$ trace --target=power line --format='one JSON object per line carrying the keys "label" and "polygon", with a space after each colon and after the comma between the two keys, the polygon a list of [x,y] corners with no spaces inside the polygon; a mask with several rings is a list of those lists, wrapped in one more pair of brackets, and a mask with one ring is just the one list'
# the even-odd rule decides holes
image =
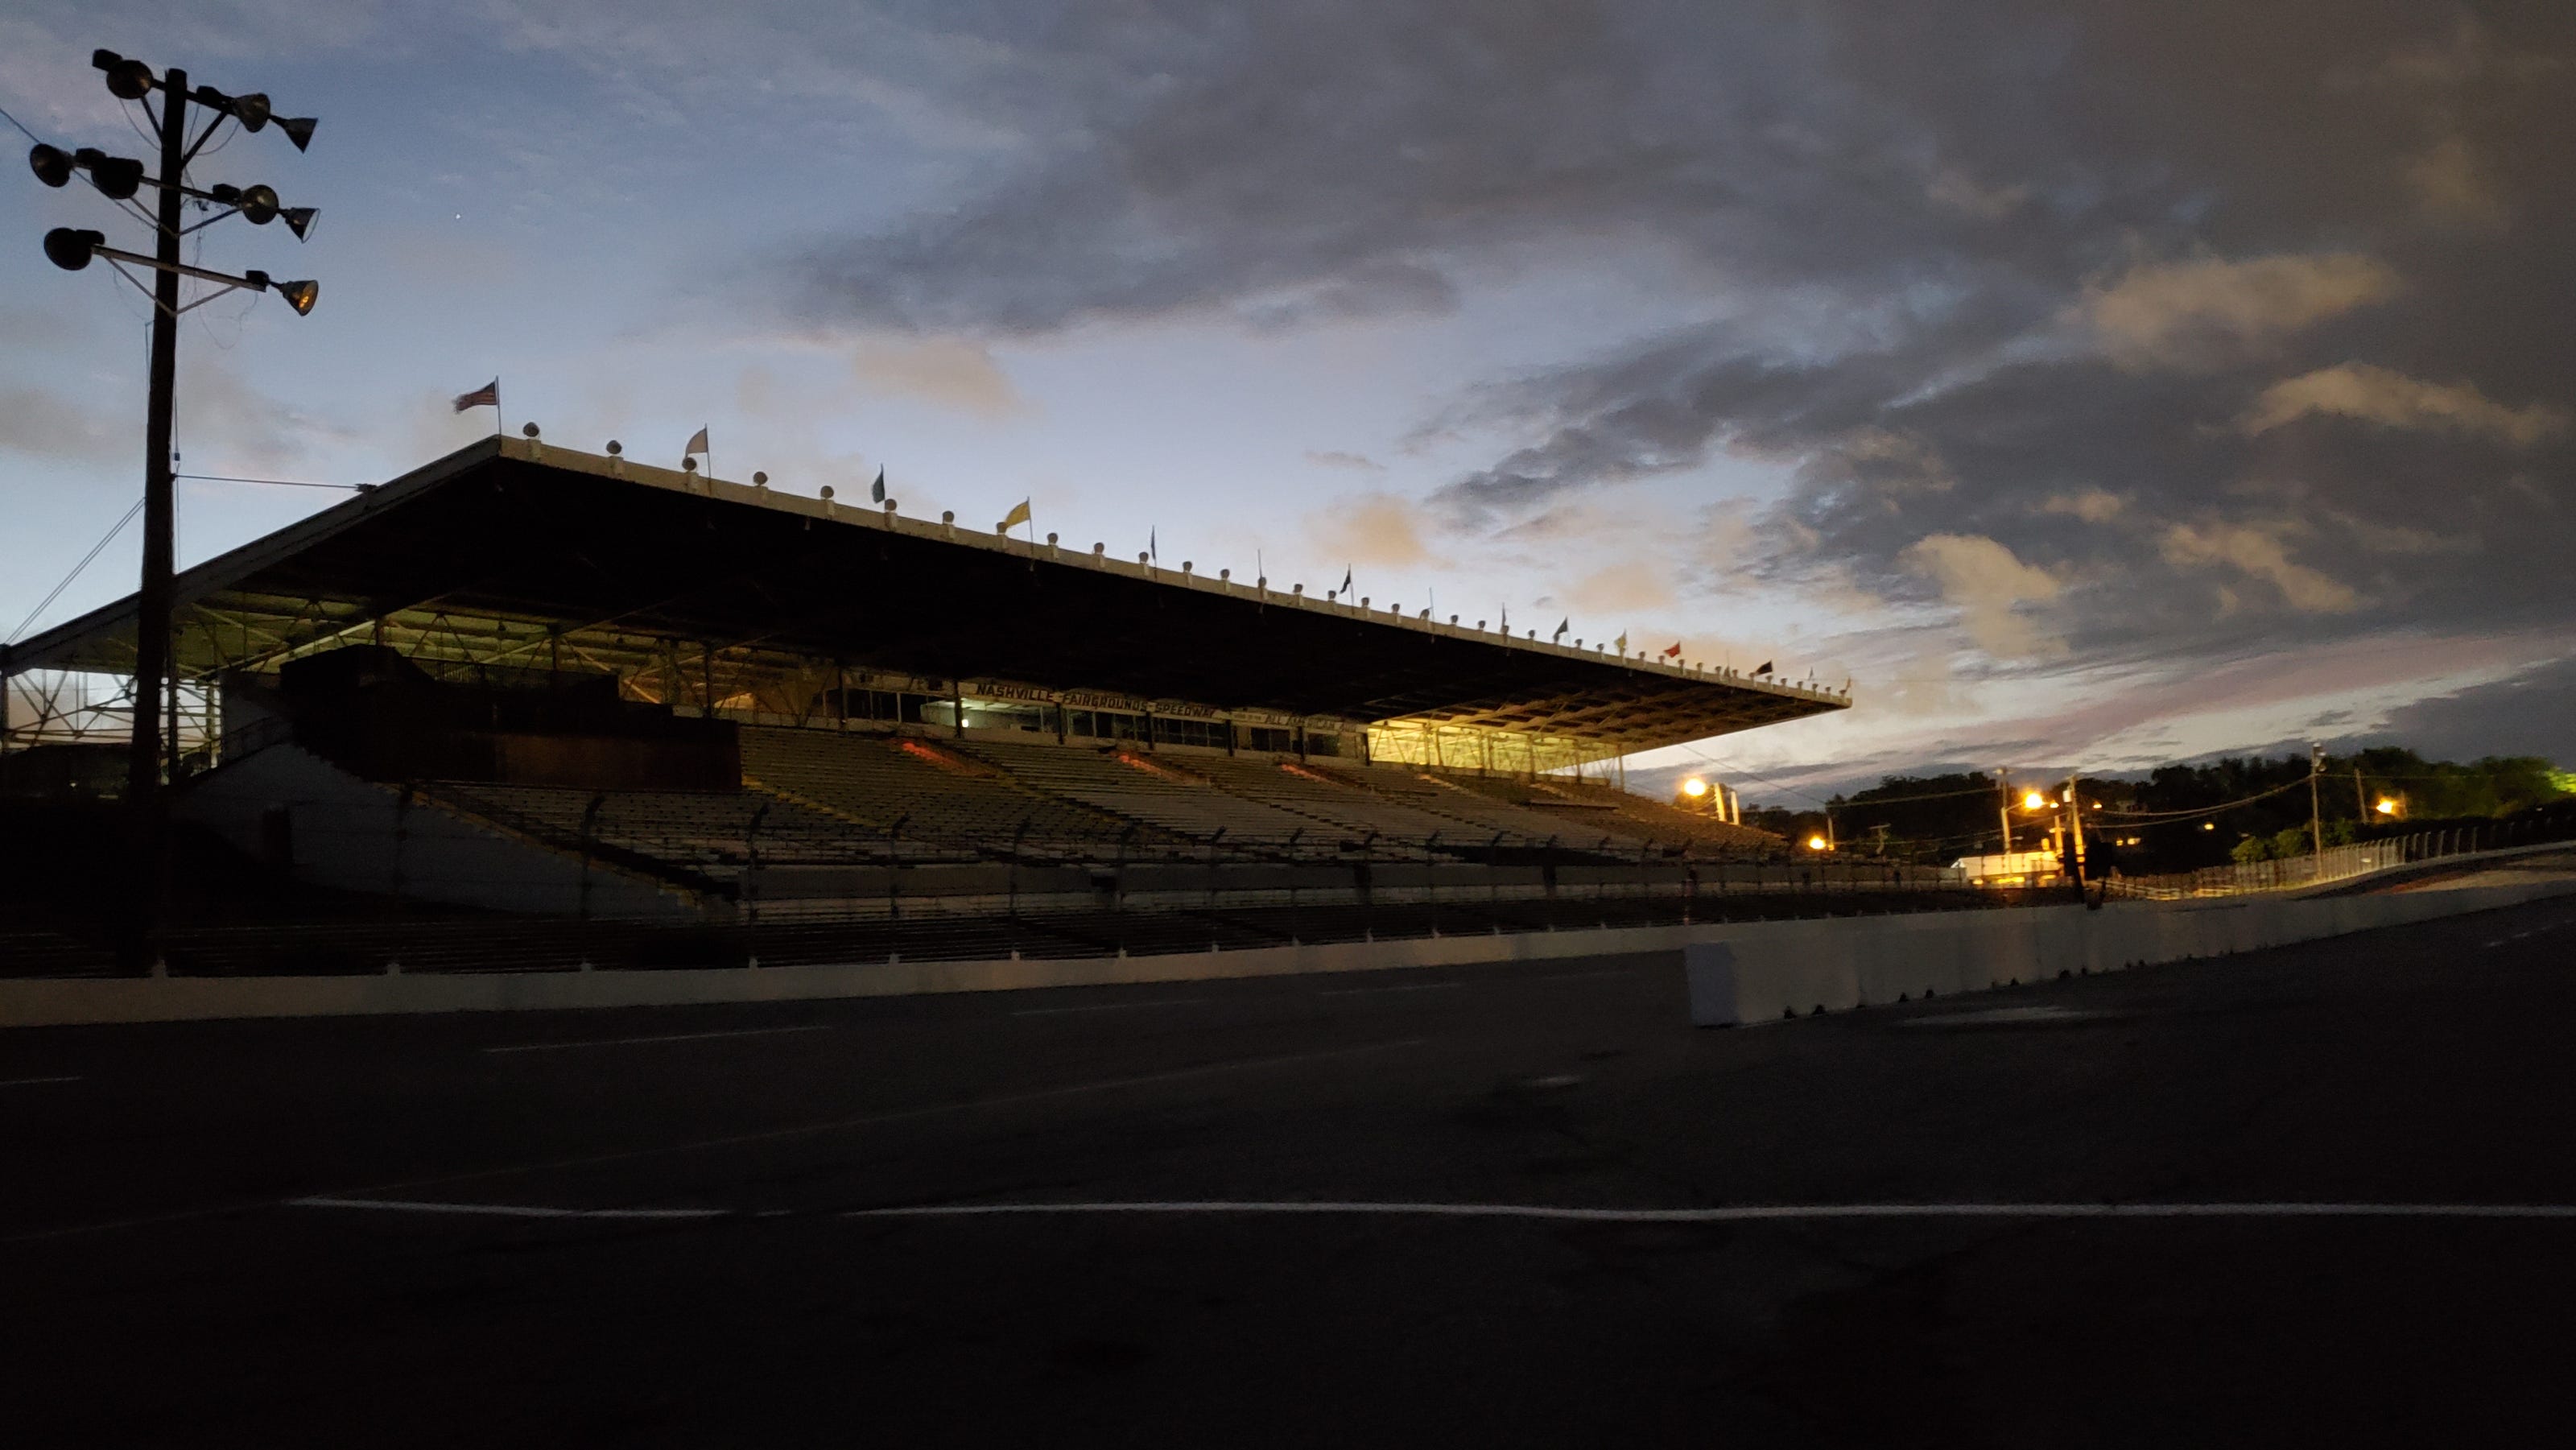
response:
{"label": "power line", "polygon": [[30,140],[39,144],[43,144],[43,138],[28,128],[3,108],[0,108],[0,118],[4,118]]}
{"label": "power line", "polygon": [[362,491],[365,485],[250,477],[175,473],[171,476],[176,479],[229,482],[351,491]]}
{"label": "power line", "polygon": [[143,509],[144,503],[139,499],[31,612],[9,636],[10,643],[16,642],[27,630],[61,595]]}

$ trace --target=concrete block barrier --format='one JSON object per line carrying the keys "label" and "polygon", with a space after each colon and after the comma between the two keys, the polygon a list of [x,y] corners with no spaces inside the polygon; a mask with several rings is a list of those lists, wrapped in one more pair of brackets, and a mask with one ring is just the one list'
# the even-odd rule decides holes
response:
{"label": "concrete block barrier", "polygon": [[1703,935],[1684,948],[1692,1021],[1701,1026],[1748,1025],[1833,1010],[2051,980],[2061,975],[2232,954],[2517,904],[2576,891],[2576,880],[2367,896],[2218,902],[2117,902],[2095,911],[2072,905],[2001,911],[1943,913],[1862,921],[1815,920],[1694,928]]}

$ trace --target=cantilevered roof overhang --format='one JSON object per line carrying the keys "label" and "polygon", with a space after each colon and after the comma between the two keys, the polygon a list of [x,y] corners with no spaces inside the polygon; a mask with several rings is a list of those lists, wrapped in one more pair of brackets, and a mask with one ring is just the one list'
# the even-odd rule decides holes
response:
{"label": "cantilevered roof overhang", "polygon": [[[640,659],[655,641],[679,641],[943,679],[994,679],[1299,716],[1468,726],[1580,737],[1628,752],[1848,708],[1849,695],[1563,646],[1118,559],[514,439],[483,441],[179,575],[181,671],[199,676],[242,658],[227,629],[274,657],[354,637],[378,617],[460,614],[559,634],[593,659]],[[130,597],[33,637],[6,652],[6,670],[131,671],[136,604]]]}

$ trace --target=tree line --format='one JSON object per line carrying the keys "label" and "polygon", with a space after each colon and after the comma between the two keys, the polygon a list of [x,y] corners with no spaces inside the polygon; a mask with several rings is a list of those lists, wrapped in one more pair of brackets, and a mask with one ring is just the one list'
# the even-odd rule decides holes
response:
{"label": "tree line", "polygon": [[[2079,775],[2088,856],[2131,873],[2157,873],[2306,853],[2312,848],[2309,759],[2302,754],[2167,765],[2136,775]],[[2576,796],[2576,777],[2537,757],[2491,757],[2467,763],[2427,760],[2409,748],[2378,747],[2326,758],[2317,782],[2317,813],[2329,846],[2458,823],[2499,818]],[[1800,843],[1830,833],[1839,852],[1935,865],[2001,850],[2004,795],[1990,773],[1885,776],[1877,786],[1832,798],[1825,809],[1746,808],[1745,821]],[[2015,774],[2011,781],[2013,846],[2017,850],[2044,849],[2059,812],[2022,809],[2023,793],[2036,789],[2054,801],[2065,793],[2067,779]],[[2153,816],[2186,812],[2207,813],[2161,822]]]}

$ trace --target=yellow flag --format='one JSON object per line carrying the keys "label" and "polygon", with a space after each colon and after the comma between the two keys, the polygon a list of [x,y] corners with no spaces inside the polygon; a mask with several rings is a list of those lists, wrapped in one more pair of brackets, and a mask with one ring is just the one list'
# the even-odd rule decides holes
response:
{"label": "yellow flag", "polygon": [[1029,522],[1031,518],[1029,502],[1026,500],[1013,507],[997,527],[996,533],[1006,533],[1015,526]]}

